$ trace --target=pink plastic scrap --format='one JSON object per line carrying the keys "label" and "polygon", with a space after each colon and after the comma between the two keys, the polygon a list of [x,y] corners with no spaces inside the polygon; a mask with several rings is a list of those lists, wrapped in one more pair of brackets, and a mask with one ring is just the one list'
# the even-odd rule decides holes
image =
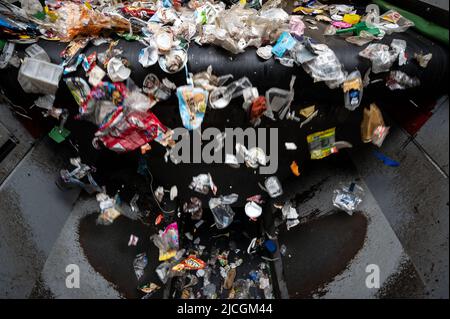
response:
{"label": "pink plastic scrap", "polygon": [[293,35],[297,38],[303,37],[305,26],[302,20],[301,16],[291,16],[289,23],[289,26],[291,35]]}

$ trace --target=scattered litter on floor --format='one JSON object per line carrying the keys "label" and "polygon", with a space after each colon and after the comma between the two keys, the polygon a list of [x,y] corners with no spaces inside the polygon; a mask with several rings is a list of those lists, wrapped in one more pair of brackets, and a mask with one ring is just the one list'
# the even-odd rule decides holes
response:
{"label": "scattered litter on floor", "polygon": [[[392,91],[418,87],[421,83],[415,75],[396,69],[414,62],[425,70],[432,59],[432,53],[420,51],[409,57],[410,48],[405,40],[395,38],[388,44],[379,43],[386,35],[404,32],[415,23],[392,9],[380,15],[380,8],[372,5],[362,9],[349,5],[323,4],[318,1],[298,1],[292,12],[287,12],[278,0],[261,1],[165,0],[131,2],[113,1],[20,1],[22,9],[8,1],[0,0],[0,69],[17,68],[17,81],[25,93],[36,94],[35,104],[44,115],[60,122],[48,134],[57,144],[66,141],[71,133],[65,126],[76,121],[86,121],[97,128],[90,141],[95,149],[123,153],[139,154],[138,174],[148,181],[147,195],[135,190],[127,200],[132,213],[154,231],[151,241],[159,251],[158,267],[148,270],[148,255],[144,252],[136,255],[132,264],[137,280],[144,279],[144,273],[151,271],[158,278],[136,287],[149,299],[156,291],[171,287],[171,297],[186,299],[211,298],[240,299],[244,298],[269,299],[276,297],[271,272],[278,251],[283,256],[293,253],[285,244],[278,247],[277,237],[259,229],[265,214],[271,214],[267,206],[281,209],[282,221],[288,231],[302,226],[299,207],[282,196],[288,191],[282,179],[275,173],[265,176],[258,185],[262,193],[250,196],[233,192],[231,184],[217,183],[213,168],[189,177],[189,182],[175,185],[155,184],[146,156],[163,150],[167,170],[177,163],[173,152],[176,144],[172,124],[178,123],[191,134],[207,122],[208,117],[232,112],[230,105],[236,102],[245,113],[246,127],[264,127],[267,122],[284,121],[308,132],[305,140],[295,140],[295,133],[279,142],[293,156],[307,146],[311,160],[323,159],[353,145],[343,140],[338,127],[328,126],[311,131],[310,126],[327,114],[314,102],[293,103],[301,85],[294,71],[285,76],[289,84],[266,83],[267,90],[258,87],[247,77],[210,66],[192,73],[189,47],[193,45],[220,47],[230,55],[230,61],[247,51],[254,51],[259,63],[266,63],[273,59],[287,70],[302,68],[312,81],[341,94],[341,108],[348,113],[361,109],[361,141],[381,147],[389,131],[376,104],[364,105],[363,90],[380,80]],[[80,156],[69,160],[74,169],[61,169],[60,184],[65,187],[79,187],[96,196],[99,206],[98,227],[111,225],[126,210],[120,193],[112,195],[94,179],[97,168],[83,163]],[[254,172],[270,163],[269,153],[261,147],[248,147],[237,141],[223,158],[232,180],[234,167]],[[371,67],[364,75],[358,70],[346,70],[334,50],[311,35],[311,30],[332,37],[345,39]],[[364,190],[355,182],[339,185],[331,196],[334,207],[352,215],[363,200]],[[161,103],[172,98],[178,100],[175,118],[166,126],[159,118],[166,111]],[[79,109],[75,111],[57,107],[57,94],[67,88]],[[284,164],[291,177],[301,179],[304,164],[300,158],[293,158]],[[45,44],[50,41],[63,43],[58,62],[48,54]],[[134,252],[144,239],[130,233],[127,249]],[[134,63],[124,48],[127,43],[140,44],[135,53],[138,63]],[[386,165],[396,167],[399,163],[375,150],[373,154]],[[217,136],[216,153],[224,148],[225,133],[220,132]],[[149,70],[143,78],[135,77],[137,67]],[[17,46],[27,45],[24,54],[19,54]],[[187,201],[183,195],[189,191],[196,192]],[[371,74],[386,76],[370,81]],[[122,185],[131,189],[134,185]]]}

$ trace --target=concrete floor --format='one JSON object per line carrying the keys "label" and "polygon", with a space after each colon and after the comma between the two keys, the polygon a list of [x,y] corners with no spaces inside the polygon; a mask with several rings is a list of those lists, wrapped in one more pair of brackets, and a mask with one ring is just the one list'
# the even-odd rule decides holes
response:
{"label": "concrete floor", "polygon": [[[379,205],[346,154],[339,154],[341,156],[317,162],[306,171],[290,189],[295,194],[292,198],[298,198],[297,210],[302,219],[301,224],[287,231],[284,225],[280,227],[279,244],[287,246],[287,252],[283,259],[284,277],[291,298],[307,297],[316,298],[376,298],[383,297],[383,289],[403,272],[405,267],[410,261],[401,244],[382,212]],[[362,186],[365,193],[358,212],[351,216],[334,208],[332,201],[333,191],[342,183],[348,184],[354,182]],[[424,286],[416,272],[409,280],[415,284],[407,290],[399,288],[391,294],[399,298],[423,296]],[[380,281],[381,289],[370,289],[364,284],[367,276],[366,267],[371,264],[376,264],[380,270]]]}
{"label": "concrete floor", "polygon": [[449,298],[449,192],[448,173],[449,135],[448,98],[442,100],[441,104],[436,107],[434,114],[413,140],[402,130],[398,128],[392,128],[389,135],[379,151],[400,162],[400,166],[395,168],[386,166],[372,155],[372,151],[376,148],[370,146],[356,150],[352,154],[353,160],[361,176],[364,180],[415,266],[428,289],[428,296],[434,298]]}

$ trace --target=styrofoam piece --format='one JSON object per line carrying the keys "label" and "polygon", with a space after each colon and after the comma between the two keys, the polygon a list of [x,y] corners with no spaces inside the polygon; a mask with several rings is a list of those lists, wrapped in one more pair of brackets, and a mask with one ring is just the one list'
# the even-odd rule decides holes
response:
{"label": "styrofoam piece", "polygon": [[19,71],[18,77],[18,81],[21,85],[24,91],[27,93],[55,94],[58,88],[60,80],[64,71],[62,66],[31,58],[25,58]]}

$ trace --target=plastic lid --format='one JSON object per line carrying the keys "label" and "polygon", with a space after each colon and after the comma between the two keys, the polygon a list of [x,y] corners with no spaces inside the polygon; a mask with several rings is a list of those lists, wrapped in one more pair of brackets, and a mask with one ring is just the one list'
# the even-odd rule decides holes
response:
{"label": "plastic lid", "polygon": [[253,202],[248,202],[245,206],[245,212],[247,216],[251,218],[255,218],[259,217],[262,213],[262,208],[257,203]]}

